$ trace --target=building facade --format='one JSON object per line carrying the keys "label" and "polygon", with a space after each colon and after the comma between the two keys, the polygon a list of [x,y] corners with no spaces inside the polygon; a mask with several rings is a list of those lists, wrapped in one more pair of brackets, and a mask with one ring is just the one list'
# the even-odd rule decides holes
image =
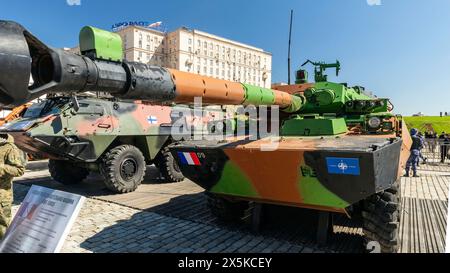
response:
{"label": "building facade", "polygon": [[124,58],[129,61],[141,62],[153,65],[161,66],[221,79],[246,83],[267,88],[271,88],[271,79],[272,55],[261,49],[204,32],[183,27],[171,32],[165,33],[151,29],[135,26],[129,26],[116,32],[122,37],[124,50]]}

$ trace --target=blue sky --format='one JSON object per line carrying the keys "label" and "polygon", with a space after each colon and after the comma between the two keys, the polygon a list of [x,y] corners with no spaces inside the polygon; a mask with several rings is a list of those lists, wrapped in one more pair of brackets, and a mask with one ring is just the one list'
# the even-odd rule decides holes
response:
{"label": "blue sky", "polygon": [[18,21],[48,44],[57,47],[69,47],[77,44],[78,33],[82,26],[89,25],[110,29],[112,24],[123,21],[162,21],[169,31],[181,26],[187,26],[260,47],[273,54],[273,82],[287,81],[287,45],[289,16],[290,8],[294,9],[293,44],[292,49],[293,71],[307,59],[332,62],[339,58],[342,64],[342,71],[337,81],[364,86],[380,97],[390,97],[396,108],[396,112],[407,115],[420,111],[430,115],[438,115],[440,111],[450,111],[450,0],[381,0],[380,6],[369,6],[366,0],[231,0],[194,0],[188,1],[166,0],[162,1],[126,0],[81,0],[81,6],[69,6],[65,0],[20,0],[12,1],[0,0],[0,18]]}

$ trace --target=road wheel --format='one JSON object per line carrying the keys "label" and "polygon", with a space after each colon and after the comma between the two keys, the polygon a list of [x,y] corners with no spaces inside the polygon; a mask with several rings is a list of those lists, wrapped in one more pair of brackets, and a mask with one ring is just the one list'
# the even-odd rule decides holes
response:
{"label": "road wheel", "polygon": [[381,248],[381,253],[395,253],[398,251],[399,239],[399,227],[401,211],[401,199],[400,178],[391,188],[376,194],[363,201],[362,211],[363,225],[363,229],[366,241],[366,243],[373,242],[378,242]]}
{"label": "road wheel", "polygon": [[229,222],[234,221],[240,221],[245,215],[246,210],[249,208],[249,203],[244,201],[232,202],[217,195],[212,193],[206,193],[208,206],[213,215],[223,221]]}
{"label": "road wheel", "polygon": [[130,145],[121,145],[110,150],[102,159],[100,170],[105,179],[105,185],[110,190],[117,193],[126,193],[135,191],[142,182],[145,174],[146,165],[144,157],[140,150],[134,146]]}
{"label": "road wheel", "polygon": [[184,176],[181,171],[175,159],[171,153],[170,152],[168,147],[164,147],[161,151],[160,153],[155,160],[155,164],[158,168],[163,177],[167,179],[169,183],[170,182],[179,182],[183,181],[185,177]]}
{"label": "road wheel", "polygon": [[58,182],[67,185],[76,184],[82,182],[89,174],[89,170],[81,167],[77,166],[69,161],[65,161],[57,160],[50,159],[48,165],[50,174],[53,179]]}

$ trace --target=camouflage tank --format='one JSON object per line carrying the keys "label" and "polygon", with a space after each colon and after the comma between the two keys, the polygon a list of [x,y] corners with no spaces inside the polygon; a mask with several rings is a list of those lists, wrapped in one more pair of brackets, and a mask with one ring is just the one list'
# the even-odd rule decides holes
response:
{"label": "camouflage tank", "polygon": [[[338,213],[363,219],[364,233],[368,241],[376,241],[384,252],[395,252],[398,244],[398,229],[400,218],[400,173],[408,155],[411,139],[401,116],[394,115],[388,99],[377,98],[369,94],[361,87],[349,87],[345,84],[329,82],[324,72],[328,68],[340,69],[340,64],[312,63],[316,66],[314,83],[307,83],[307,72],[299,69],[296,85],[269,89],[241,83],[226,81],[174,70],[121,60],[121,42],[117,35],[89,27],[83,29],[80,36],[81,56],[48,47],[17,23],[0,20],[0,63],[6,64],[0,67],[0,105],[11,106],[18,105],[44,94],[55,92],[71,93],[75,92],[96,91],[109,92],[113,97],[159,102],[191,103],[198,96],[207,104],[256,106],[262,109],[267,105],[283,113],[278,118],[271,116],[267,120],[279,122],[280,135],[276,137],[258,134],[228,135],[223,140],[185,140],[168,146],[183,174],[206,190],[211,208],[216,215],[225,219],[242,219],[249,211],[255,227],[259,221],[263,204],[274,204],[319,210],[318,240],[324,241],[330,226],[331,213]],[[263,116],[251,119],[245,123],[257,122],[257,127],[263,126]],[[30,74],[34,80],[34,85],[28,86]],[[276,144],[274,149],[261,149]],[[101,41],[109,45],[101,47]]]}
{"label": "camouflage tank", "polygon": [[13,135],[16,145],[24,151],[40,158],[49,158],[49,171],[54,180],[64,184],[73,184],[81,182],[89,175],[90,171],[99,171],[103,175],[105,184],[109,190],[119,193],[134,191],[141,183],[145,173],[146,165],[155,164],[168,182],[181,182],[184,178],[167,147],[171,142],[171,107],[146,104],[139,101],[131,102],[82,96],[70,97],[66,96],[46,98],[30,106],[20,118],[0,127],[0,131]]}

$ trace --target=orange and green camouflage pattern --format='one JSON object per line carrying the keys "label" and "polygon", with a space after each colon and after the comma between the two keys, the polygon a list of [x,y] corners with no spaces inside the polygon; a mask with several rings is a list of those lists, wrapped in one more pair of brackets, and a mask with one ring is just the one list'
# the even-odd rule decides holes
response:
{"label": "orange and green camouflage pattern", "polygon": [[[309,138],[286,137],[281,140],[278,148],[274,151],[261,151],[260,146],[265,140],[221,143],[205,142],[185,142],[177,144],[171,147],[185,176],[209,191],[230,197],[263,202],[341,212],[346,208],[391,185],[398,179],[399,167],[401,163],[400,152],[402,148],[402,139],[376,138],[378,137],[345,135],[341,137],[319,138],[315,137]],[[348,166],[339,166],[340,161]],[[338,163],[334,166],[333,160]],[[349,170],[353,167],[354,171]]]}
{"label": "orange and green camouflage pattern", "polygon": [[266,151],[260,148],[272,143],[272,139],[247,140],[249,136],[241,138],[229,138],[225,141],[187,141],[171,145],[170,148],[184,175],[211,193],[217,194],[232,200],[246,200],[338,212],[345,212],[347,208],[376,193],[391,187],[398,179],[407,159],[411,140],[407,129],[400,116],[393,115],[389,110],[389,101],[367,95],[361,87],[350,88],[345,85],[327,82],[292,86],[291,92],[303,98],[303,103],[296,114],[282,118],[281,137],[276,141],[277,149]]}

